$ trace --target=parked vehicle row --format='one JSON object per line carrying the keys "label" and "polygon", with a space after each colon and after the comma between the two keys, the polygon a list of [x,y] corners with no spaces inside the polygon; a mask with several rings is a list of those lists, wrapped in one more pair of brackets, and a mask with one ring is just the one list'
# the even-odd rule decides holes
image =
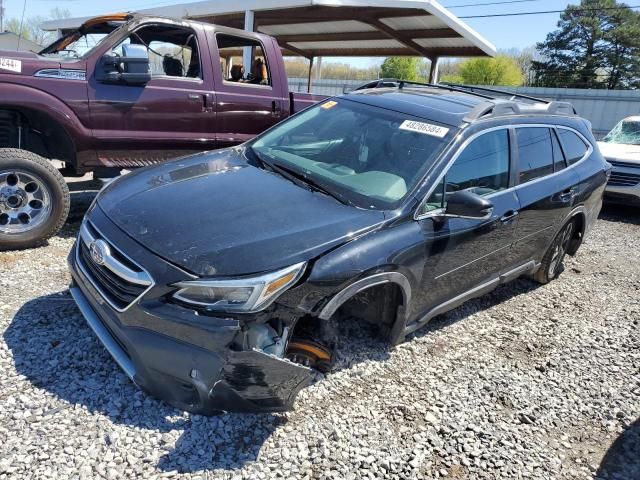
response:
{"label": "parked vehicle row", "polygon": [[92,329],[127,375],[141,388],[182,409],[205,414],[221,411],[276,411],[290,409],[298,391],[310,381],[314,369],[327,370],[334,342],[325,327],[346,313],[373,324],[390,344],[396,344],[436,316],[523,274],[545,284],[560,274],[565,254],[574,255],[598,216],[610,166],[601,155],[587,122],[576,115],[570,103],[542,103],[526,97],[503,101],[491,92],[478,93],[455,87],[399,83],[395,86],[365,89],[325,101],[290,118],[240,146],[183,158],[131,173],[112,182],[98,196],[86,216],[69,259],[73,280],[71,292]]}
{"label": "parked vehicle row", "polygon": [[[121,170],[145,166],[186,154],[241,144],[297,111],[305,108],[325,97],[290,92],[280,48],[275,39],[264,35],[197,22],[155,17],[122,14],[95,18],[59,39],[38,54],[29,52],[0,52],[0,150],[0,180],[0,250],[33,246],[56,233],[68,214],[69,194],[62,176],[47,165],[47,158],[65,162],[65,175],[82,175],[90,171],[100,178],[117,176]],[[244,51],[249,53],[251,68],[242,69]]]}

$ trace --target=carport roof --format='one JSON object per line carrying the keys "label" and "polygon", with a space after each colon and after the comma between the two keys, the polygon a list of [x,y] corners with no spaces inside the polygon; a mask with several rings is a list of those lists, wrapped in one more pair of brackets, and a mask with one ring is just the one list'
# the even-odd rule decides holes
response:
{"label": "carport roof", "polygon": [[[493,56],[497,52],[493,45],[434,0],[207,0],[198,2],[142,10],[138,13],[198,20],[243,29],[245,24],[245,11],[253,11],[256,31],[276,37],[282,47],[290,52],[307,57],[352,56],[423,56],[429,58],[475,56]],[[52,20],[42,24],[42,28],[49,30],[77,28],[86,18]]]}

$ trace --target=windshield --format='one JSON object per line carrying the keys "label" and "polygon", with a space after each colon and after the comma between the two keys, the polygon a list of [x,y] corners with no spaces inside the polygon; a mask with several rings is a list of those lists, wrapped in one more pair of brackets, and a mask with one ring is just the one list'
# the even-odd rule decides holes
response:
{"label": "windshield", "polygon": [[348,199],[350,203],[365,208],[396,208],[411,190],[415,187],[455,133],[453,128],[408,115],[340,98],[326,101],[301,113],[275,127],[251,143],[251,148],[256,155],[267,162],[296,172],[314,184]]}
{"label": "windshield", "polygon": [[640,120],[622,120],[606,136],[603,141],[607,143],[620,144],[640,145]]}

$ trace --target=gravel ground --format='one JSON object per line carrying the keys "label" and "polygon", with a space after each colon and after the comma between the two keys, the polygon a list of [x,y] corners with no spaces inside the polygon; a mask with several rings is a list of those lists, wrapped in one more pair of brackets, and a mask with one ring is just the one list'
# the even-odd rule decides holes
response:
{"label": "gravel ground", "polygon": [[[253,478],[581,478],[640,479],[640,210],[607,208],[589,239],[559,279],[542,288],[524,278],[446,314],[393,351],[357,332],[338,352],[337,370],[300,393],[294,411],[286,414],[194,416],[180,412],[139,392],[123,375],[86,326],[67,291],[69,279],[65,259],[77,231],[81,206],[63,232],[44,248],[0,254],[0,478],[125,478],[130,477]],[[84,205],[83,186],[75,188],[75,206]]]}

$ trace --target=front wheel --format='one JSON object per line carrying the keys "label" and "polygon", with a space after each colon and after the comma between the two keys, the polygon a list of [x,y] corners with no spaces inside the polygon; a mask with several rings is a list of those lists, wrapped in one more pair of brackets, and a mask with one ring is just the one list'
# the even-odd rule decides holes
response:
{"label": "front wheel", "polygon": [[66,220],[70,205],[70,194],[64,178],[49,161],[31,152],[19,149],[0,149],[0,251],[29,248],[38,245],[58,232]]}
{"label": "front wheel", "polygon": [[575,232],[575,220],[568,221],[556,236],[553,242],[545,254],[538,270],[533,276],[534,280],[541,284],[546,284],[558,276],[563,271],[563,262]]}

